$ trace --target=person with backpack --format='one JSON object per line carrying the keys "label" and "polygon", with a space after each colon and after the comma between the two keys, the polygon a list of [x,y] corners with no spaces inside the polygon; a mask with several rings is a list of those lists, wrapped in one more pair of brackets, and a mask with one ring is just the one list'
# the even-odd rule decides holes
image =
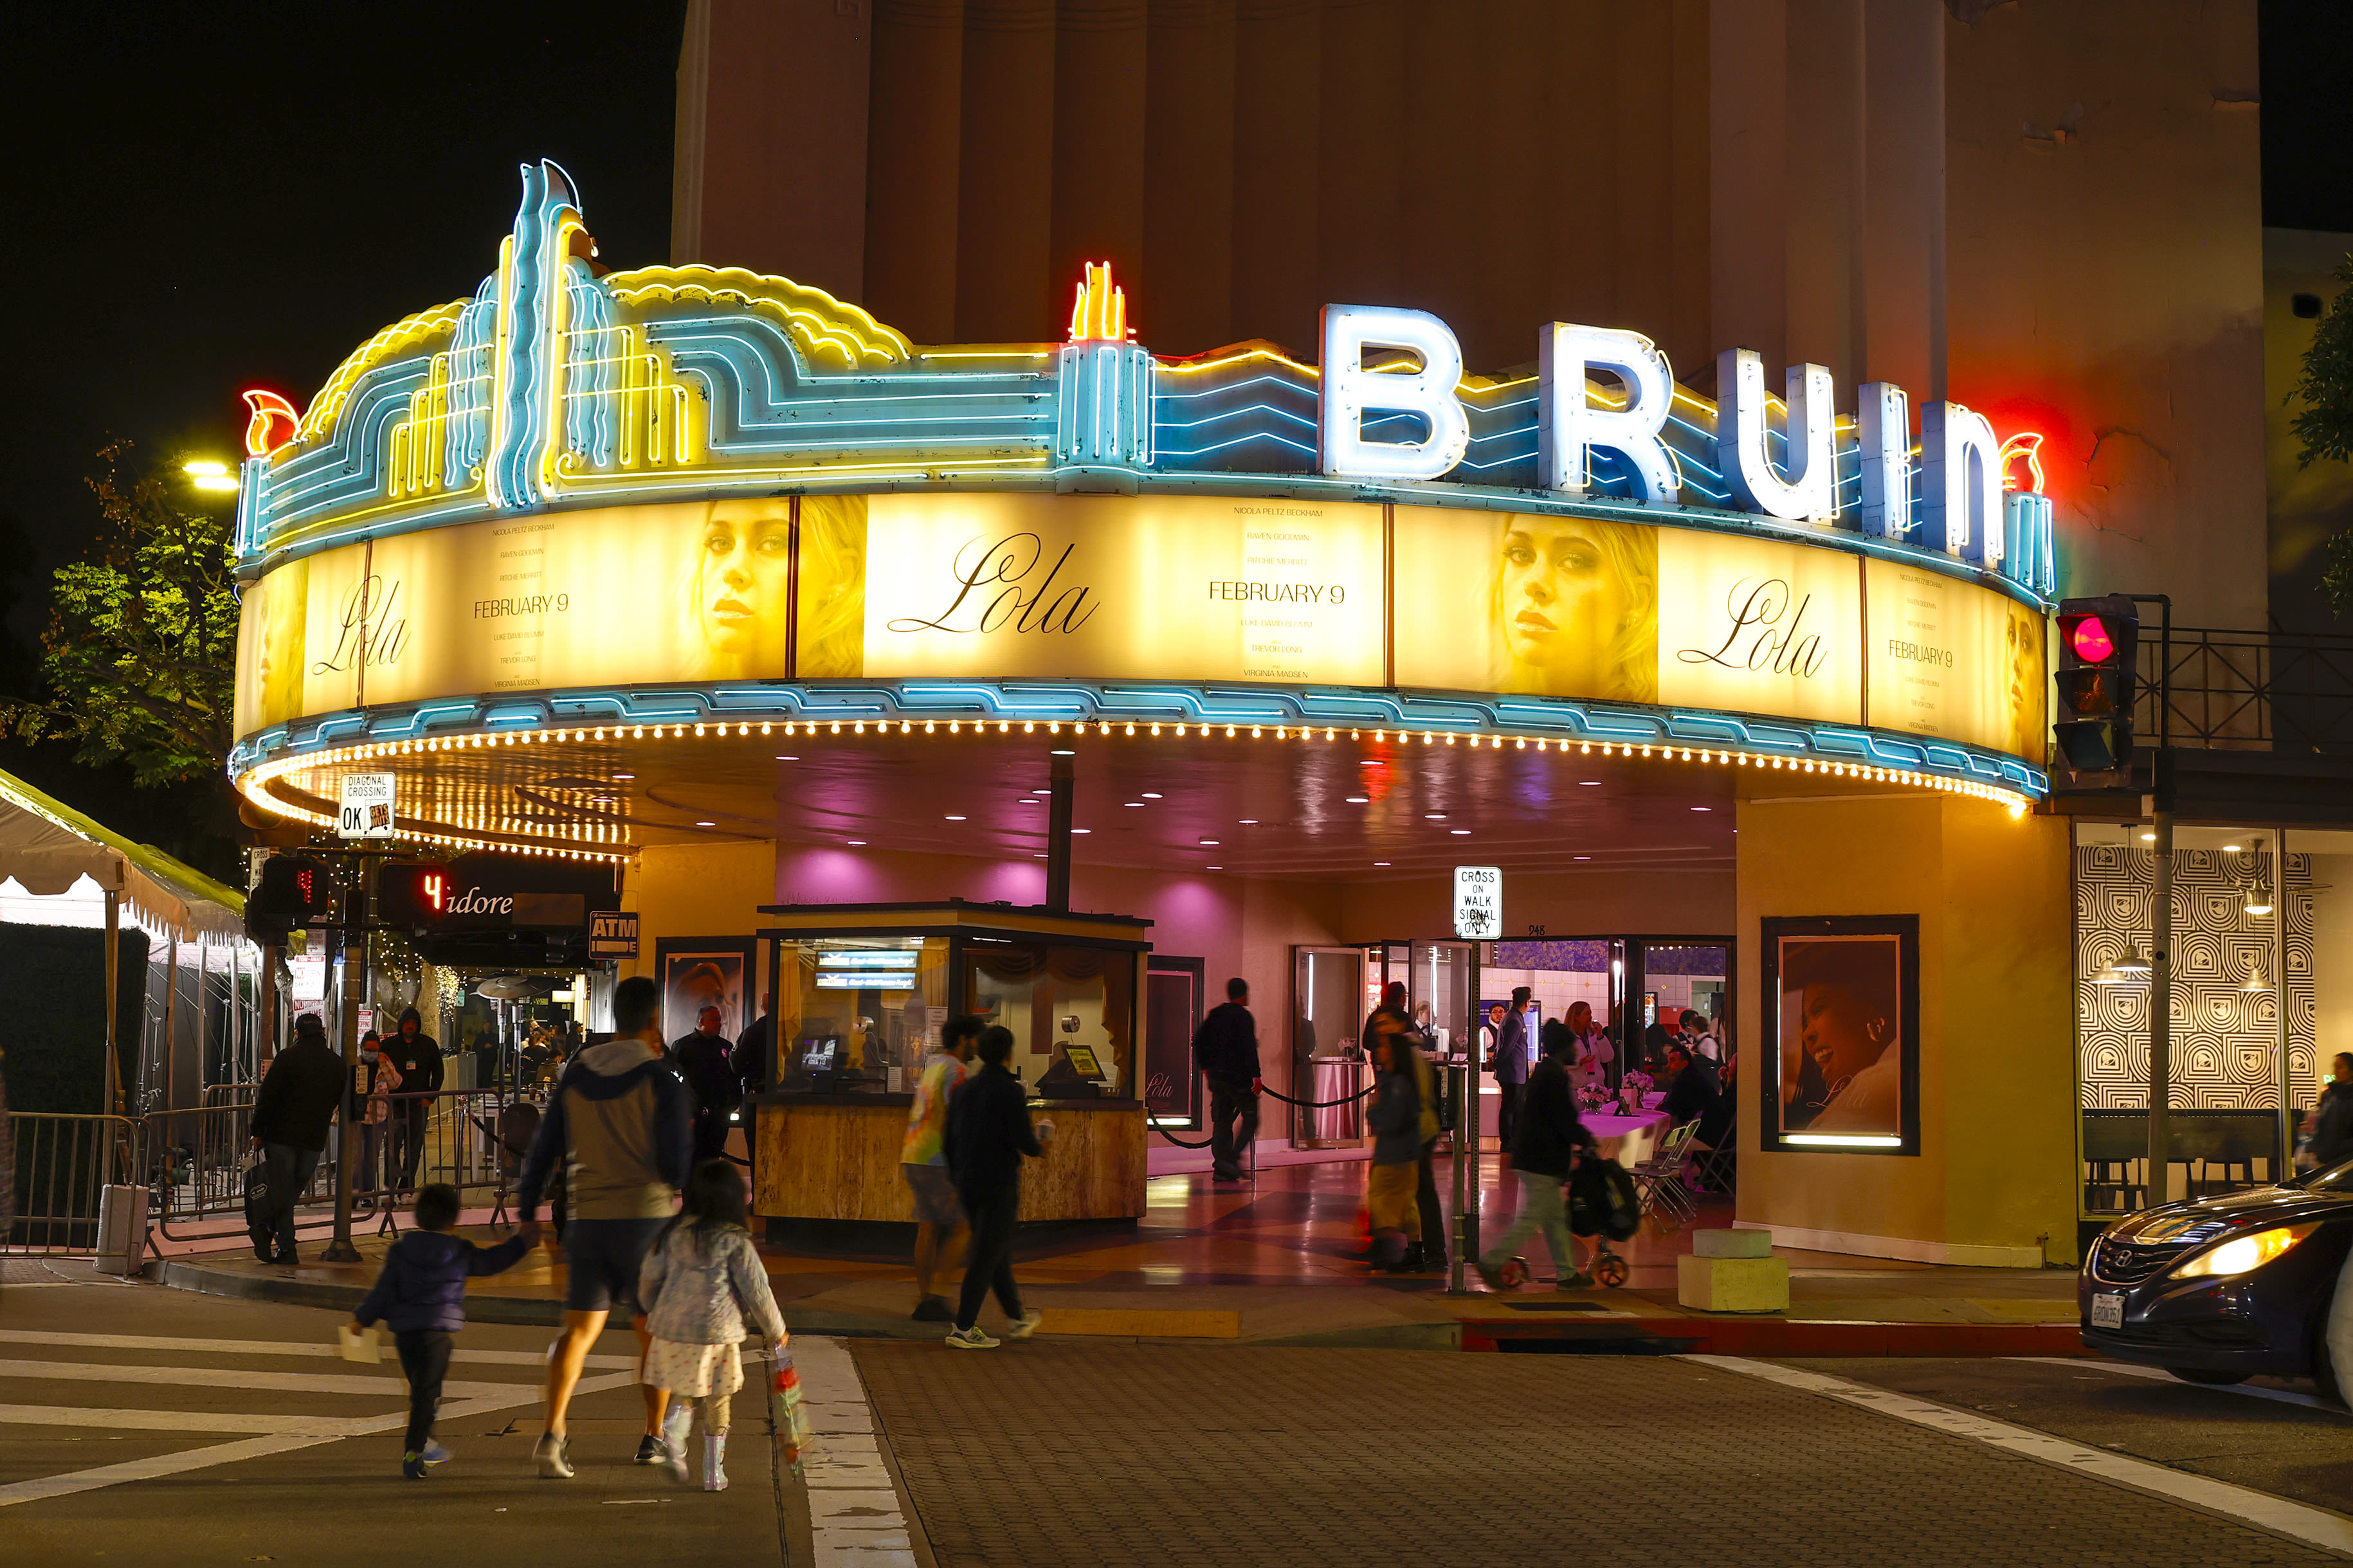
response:
{"label": "person with backpack", "polygon": [[640,1379],[668,1401],[662,1444],[671,1473],[683,1485],[695,1479],[686,1455],[695,1410],[702,1410],[705,1435],[700,1477],[703,1490],[726,1490],[725,1449],[731,1426],[730,1398],[744,1383],[740,1352],[748,1317],[758,1326],[780,1363],[788,1339],[786,1328],[749,1231],[748,1190],[731,1163],[717,1158],[699,1163],[689,1176],[680,1212],[645,1258],[636,1289],[651,1337]]}
{"label": "person with backpack", "polygon": [[464,1327],[464,1298],[468,1279],[501,1273],[522,1260],[537,1240],[539,1225],[527,1221],[509,1239],[487,1249],[448,1233],[459,1219],[461,1200],[456,1187],[435,1183],[419,1191],[413,1210],[416,1227],[396,1240],[388,1250],[375,1285],[353,1310],[352,1328],[360,1331],[381,1321],[390,1329],[411,1396],[402,1472],[407,1479],[426,1479],[429,1468],[448,1461],[450,1452],[433,1438],[433,1427],[453,1349],[453,1334]]}
{"label": "person with backpack", "polygon": [[1210,1100],[1210,1124],[1213,1181],[1236,1182],[1244,1178],[1239,1152],[1253,1146],[1259,1123],[1258,1098],[1262,1089],[1259,1048],[1254,1019],[1249,1009],[1248,981],[1236,976],[1226,983],[1227,1001],[1206,1015],[1194,1038],[1194,1061],[1207,1081]]}
{"label": "person with backpack", "polygon": [[982,1065],[956,1092],[948,1108],[944,1140],[944,1156],[970,1226],[970,1248],[955,1326],[945,1338],[949,1347],[971,1350],[996,1348],[1000,1342],[978,1329],[977,1317],[983,1298],[992,1288],[1010,1323],[1007,1338],[1028,1341],[1042,1321],[1042,1313],[1022,1309],[1011,1265],[1022,1159],[1041,1157],[1053,1130],[1050,1121],[1032,1128],[1024,1087],[1005,1066],[1015,1043],[1010,1030],[999,1024],[982,1030],[975,1048]]}
{"label": "person with backpack", "polygon": [[261,1261],[287,1265],[297,1264],[295,1208],[329,1142],[331,1125],[344,1099],[345,1066],[326,1043],[323,1020],[317,1014],[302,1014],[295,1021],[293,1043],[273,1058],[257,1092],[249,1126],[251,1148],[262,1152],[269,1193],[266,1214],[256,1216],[267,1227],[253,1242]]}
{"label": "person with backpack", "polygon": [[1511,1289],[1503,1268],[1532,1233],[1541,1229],[1552,1256],[1556,1289],[1570,1289],[1592,1284],[1592,1277],[1579,1266],[1568,1226],[1565,1188],[1584,1155],[1595,1148],[1595,1139],[1581,1123],[1567,1064],[1577,1044],[1572,1031],[1559,1020],[1549,1020],[1540,1029],[1542,1059],[1530,1075],[1525,1108],[1508,1158],[1522,1192],[1518,1215],[1475,1265],[1481,1279],[1493,1290]]}

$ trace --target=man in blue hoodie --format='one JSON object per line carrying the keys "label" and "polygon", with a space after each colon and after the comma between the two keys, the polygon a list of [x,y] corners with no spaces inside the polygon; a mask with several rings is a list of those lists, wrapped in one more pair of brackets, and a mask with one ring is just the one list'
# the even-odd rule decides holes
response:
{"label": "man in blue hoodie", "polygon": [[[518,1193],[521,1219],[533,1222],[558,1158],[564,1160],[569,1217],[562,1237],[568,1277],[565,1330],[550,1354],[547,1386],[547,1426],[533,1453],[543,1479],[570,1479],[565,1413],[588,1352],[616,1306],[638,1318],[635,1288],[643,1258],[671,1216],[690,1169],[691,1095],[664,1052],[659,1023],[662,993],[652,978],[637,975],[616,985],[613,1000],[615,1037],[580,1051],[560,1078],[524,1161]],[[648,1384],[644,1388],[648,1424],[635,1462],[654,1465],[665,1458],[660,1432],[668,1394]],[[642,1359],[649,1337],[640,1321],[638,1327]]]}

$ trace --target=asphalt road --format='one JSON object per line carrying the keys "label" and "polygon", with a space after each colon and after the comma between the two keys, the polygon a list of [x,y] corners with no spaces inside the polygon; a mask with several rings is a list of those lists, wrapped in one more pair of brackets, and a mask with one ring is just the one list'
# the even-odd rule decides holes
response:
{"label": "asphalt road", "polygon": [[805,1479],[779,1473],[756,1392],[740,1396],[730,1491],[712,1497],[629,1464],[640,1422],[626,1337],[607,1337],[575,1416],[577,1481],[539,1482],[530,1466],[545,1330],[477,1326],[463,1333],[441,1434],[459,1458],[423,1484],[397,1474],[402,1392],[396,1367],[343,1363],[329,1350],[338,1313],[187,1294],[9,1259],[0,1297],[0,1563],[439,1564],[816,1564],[819,1568],[1249,1564],[1786,1563],[2319,1563],[2353,1560],[2353,1521],[2336,1511],[2353,1476],[2353,1419],[2284,1384],[2256,1393],[2194,1387],[2097,1362],[1947,1361],[1800,1362],[1282,1349],[1045,1340],[971,1354],[921,1342],[797,1342],[822,1438]]}

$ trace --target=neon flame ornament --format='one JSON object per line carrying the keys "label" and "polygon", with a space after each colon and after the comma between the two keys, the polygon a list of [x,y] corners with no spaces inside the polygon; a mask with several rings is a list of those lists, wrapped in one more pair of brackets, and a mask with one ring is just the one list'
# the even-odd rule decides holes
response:
{"label": "neon flame ornament", "polygon": [[298,411],[280,394],[265,389],[254,388],[240,394],[251,413],[244,435],[244,449],[249,458],[263,458],[294,439],[300,417]]}
{"label": "neon flame ornament", "polygon": [[[1326,476],[1398,479],[1435,479],[1459,465],[1469,445],[1469,421],[1456,391],[1463,372],[1459,342],[1440,318],[1422,310],[1353,305],[1328,305],[1321,311],[1323,356],[1320,408],[1320,469]],[[1417,416],[1428,425],[1427,436],[1415,441],[1367,440],[1363,429],[1366,414]],[[1368,371],[1362,363],[1366,349],[1405,352],[1419,359],[1419,369],[1401,374]]]}
{"label": "neon flame ornament", "polygon": [[1778,472],[1767,453],[1767,399],[1761,357],[1752,350],[1730,349],[1718,354],[1719,406],[1716,442],[1725,479],[1744,507],[1784,521],[1829,523],[1837,510],[1833,450],[1835,408],[1833,380],[1827,367],[1807,363],[1786,370],[1787,458]]}
{"label": "neon flame ornament", "polygon": [[[2044,475],[2038,452],[2045,438],[2040,432],[2021,432],[2002,442],[2000,454],[2003,489],[2012,491],[2022,490],[2032,493],[2046,493]],[[2025,483],[2021,484],[2019,468],[2022,468]]]}
{"label": "neon flame ornament", "polygon": [[1085,263],[1083,279],[1077,285],[1070,331],[1070,342],[1098,341],[1124,342],[1133,335],[1126,322],[1124,291],[1113,282],[1112,264]]}

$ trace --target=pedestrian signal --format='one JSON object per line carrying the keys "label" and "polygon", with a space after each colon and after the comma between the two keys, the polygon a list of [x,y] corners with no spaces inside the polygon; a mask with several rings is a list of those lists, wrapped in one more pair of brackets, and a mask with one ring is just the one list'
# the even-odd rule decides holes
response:
{"label": "pedestrian signal", "polygon": [[306,857],[280,855],[264,861],[259,884],[248,897],[246,911],[248,930],[253,940],[266,944],[282,942],[293,929],[335,921],[340,907],[339,890],[325,862]]}
{"label": "pedestrian signal", "polygon": [[2138,616],[2132,601],[2123,595],[2063,600],[2058,617],[2061,645],[2061,666],[2054,675],[2059,711],[2052,730],[2062,758],[2077,773],[2113,772],[2129,767],[2133,748]]}
{"label": "pedestrian signal", "polygon": [[453,879],[448,865],[438,863],[389,862],[378,871],[377,903],[379,917],[389,925],[421,929],[437,925],[448,914],[453,898]]}

